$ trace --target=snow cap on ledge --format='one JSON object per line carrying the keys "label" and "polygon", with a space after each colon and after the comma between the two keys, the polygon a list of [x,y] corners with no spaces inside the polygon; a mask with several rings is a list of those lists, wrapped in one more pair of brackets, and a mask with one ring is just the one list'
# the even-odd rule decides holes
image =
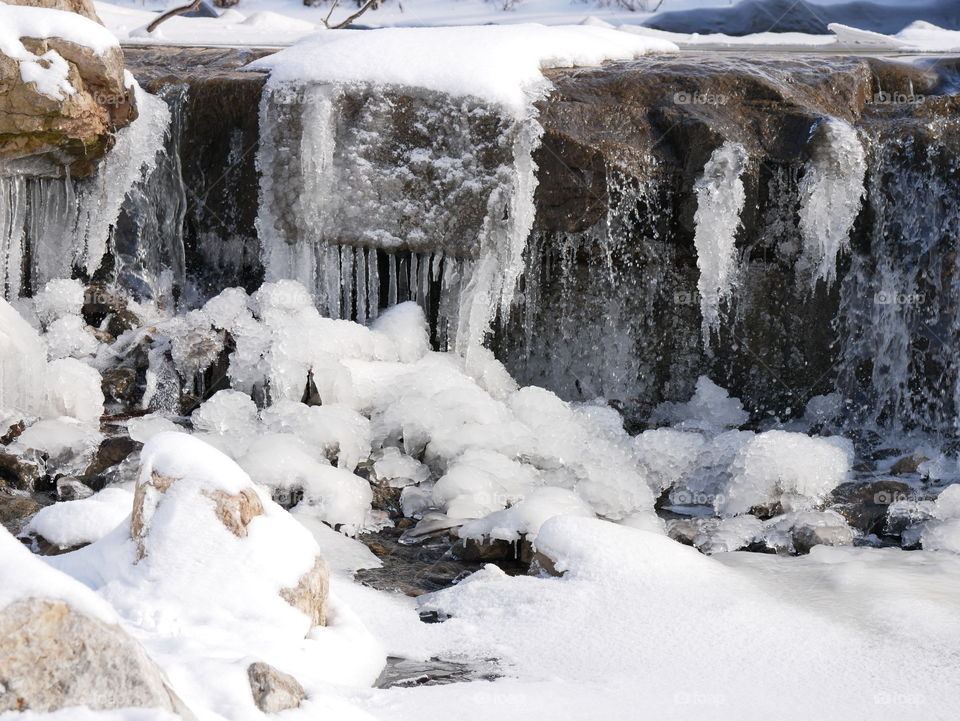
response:
{"label": "snow cap on ledge", "polygon": [[654,52],[677,52],[679,47],[669,41],[590,26],[546,26],[535,24],[507,26],[444,27],[432,28],[393,28],[373,30],[323,30],[276,54],[262,58],[246,67],[252,70],[270,70],[272,83],[314,82],[367,83],[423,88],[459,97],[475,97],[521,115],[545,85],[541,69],[597,65],[606,61],[629,60]]}

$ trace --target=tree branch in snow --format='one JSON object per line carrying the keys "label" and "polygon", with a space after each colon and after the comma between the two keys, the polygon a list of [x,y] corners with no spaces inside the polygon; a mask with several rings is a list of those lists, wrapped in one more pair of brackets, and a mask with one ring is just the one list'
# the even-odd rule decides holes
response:
{"label": "tree branch in snow", "polygon": [[198,10],[202,0],[195,0],[190,4],[174,8],[166,12],[149,24],[146,28],[147,33],[151,33],[161,24],[172,17],[188,12]]}
{"label": "tree branch in snow", "polygon": [[339,4],[339,0],[334,0],[333,6],[329,14],[323,21],[324,25],[329,29],[340,29],[345,27],[362,15],[369,9],[381,0],[368,0],[354,13],[338,24],[334,25],[329,25],[329,18],[333,11]]}

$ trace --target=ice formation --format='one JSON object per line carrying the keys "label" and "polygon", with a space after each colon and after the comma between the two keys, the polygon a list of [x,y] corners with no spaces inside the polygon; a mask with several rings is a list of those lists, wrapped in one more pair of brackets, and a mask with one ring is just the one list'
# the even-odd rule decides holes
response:
{"label": "ice formation", "polygon": [[864,149],[856,130],[847,122],[831,118],[818,125],[819,138],[812,144],[811,157],[799,187],[801,202],[799,214],[800,228],[804,243],[802,260],[814,283],[820,279],[829,284],[836,279],[836,265],[840,254],[848,248],[850,231],[860,211],[867,167]]}
{"label": "ice formation", "polygon": [[939,494],[931,510],[933,518],[926,522],[922,530],[922,545],[924,549],[949,551],[960,554],[960,485],[956,484],[948,487]]}
{"label": "ice formation", "polygon": [[695,245],[697,252],[697,264],[700,271],[698,286],[703,321],[702,332],[705,347],[710,348],[710,333],[719,327],[721,303],[729,300],[737,284],[737,259],[736,236],[741,224],[740,216],[746,200],[744,185],[741,178],[749,160],[745,148],[740,144],[727,141],[713,152],[694,188],[697,199]]}

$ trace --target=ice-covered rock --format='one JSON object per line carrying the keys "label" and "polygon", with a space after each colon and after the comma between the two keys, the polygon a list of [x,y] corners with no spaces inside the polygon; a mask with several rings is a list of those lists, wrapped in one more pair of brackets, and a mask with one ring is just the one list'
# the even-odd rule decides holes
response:
{"label": "ice-covered rock", "polygon": [[749,420],[749,415],[745,412],[739,399],[731,397],[726,390],[718,386],[706,376],[702,376],[698,379],[693,397],[687,403],[666,402],[657,406],[650,419],[656,423],[671,424],[682,429],[701,430],[717,432],[741,426]]}
{"label": "ice-covered rock", "polygon": [[960,484],[955,484],[946,488],[937,498],[932,509],[933,518],[925,523],[922,530],[922,545],[925,550],[939,550],[960,553]]}
{"label": "ice-covered rock", "polygon": [[820,504],[828,493],[847,479],[853,456],[853,447],[849,441],[839,437],[813,438],[803,434],[780,431],[769,431],[752,437],[740,450],[731,465],[731,479],[722,497],[717,499],[716,510],[725,517],[745,513],[756,507],[772,508],[778,505],[785,511],[809,510]]}

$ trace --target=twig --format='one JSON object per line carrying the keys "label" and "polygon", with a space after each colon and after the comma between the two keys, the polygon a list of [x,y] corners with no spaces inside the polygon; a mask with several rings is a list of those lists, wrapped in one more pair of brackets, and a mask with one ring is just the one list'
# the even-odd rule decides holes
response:
{"label": "twig", "polygon": [[197,10],[201,4],[201,0],[194,0],[191,4],[178,7],[171,9],[156,19],[147,26],[146,31],[151,34],[159,25],[174,16]]}
{"label": "twig", "polygon": [[327,15],[323,20],[323,23],[325,27],[329,28],[329,20],[333,13],[340,4],[340,0],[334,0],[329,11]]}
{"label": "twig", "polygon": [[328,26],[329,29],[340,29],[346,26],[366,12],[369,8],[375,4],[379,0],[368,0],[358,11],[351,15],[342,22],[332,27]]}

